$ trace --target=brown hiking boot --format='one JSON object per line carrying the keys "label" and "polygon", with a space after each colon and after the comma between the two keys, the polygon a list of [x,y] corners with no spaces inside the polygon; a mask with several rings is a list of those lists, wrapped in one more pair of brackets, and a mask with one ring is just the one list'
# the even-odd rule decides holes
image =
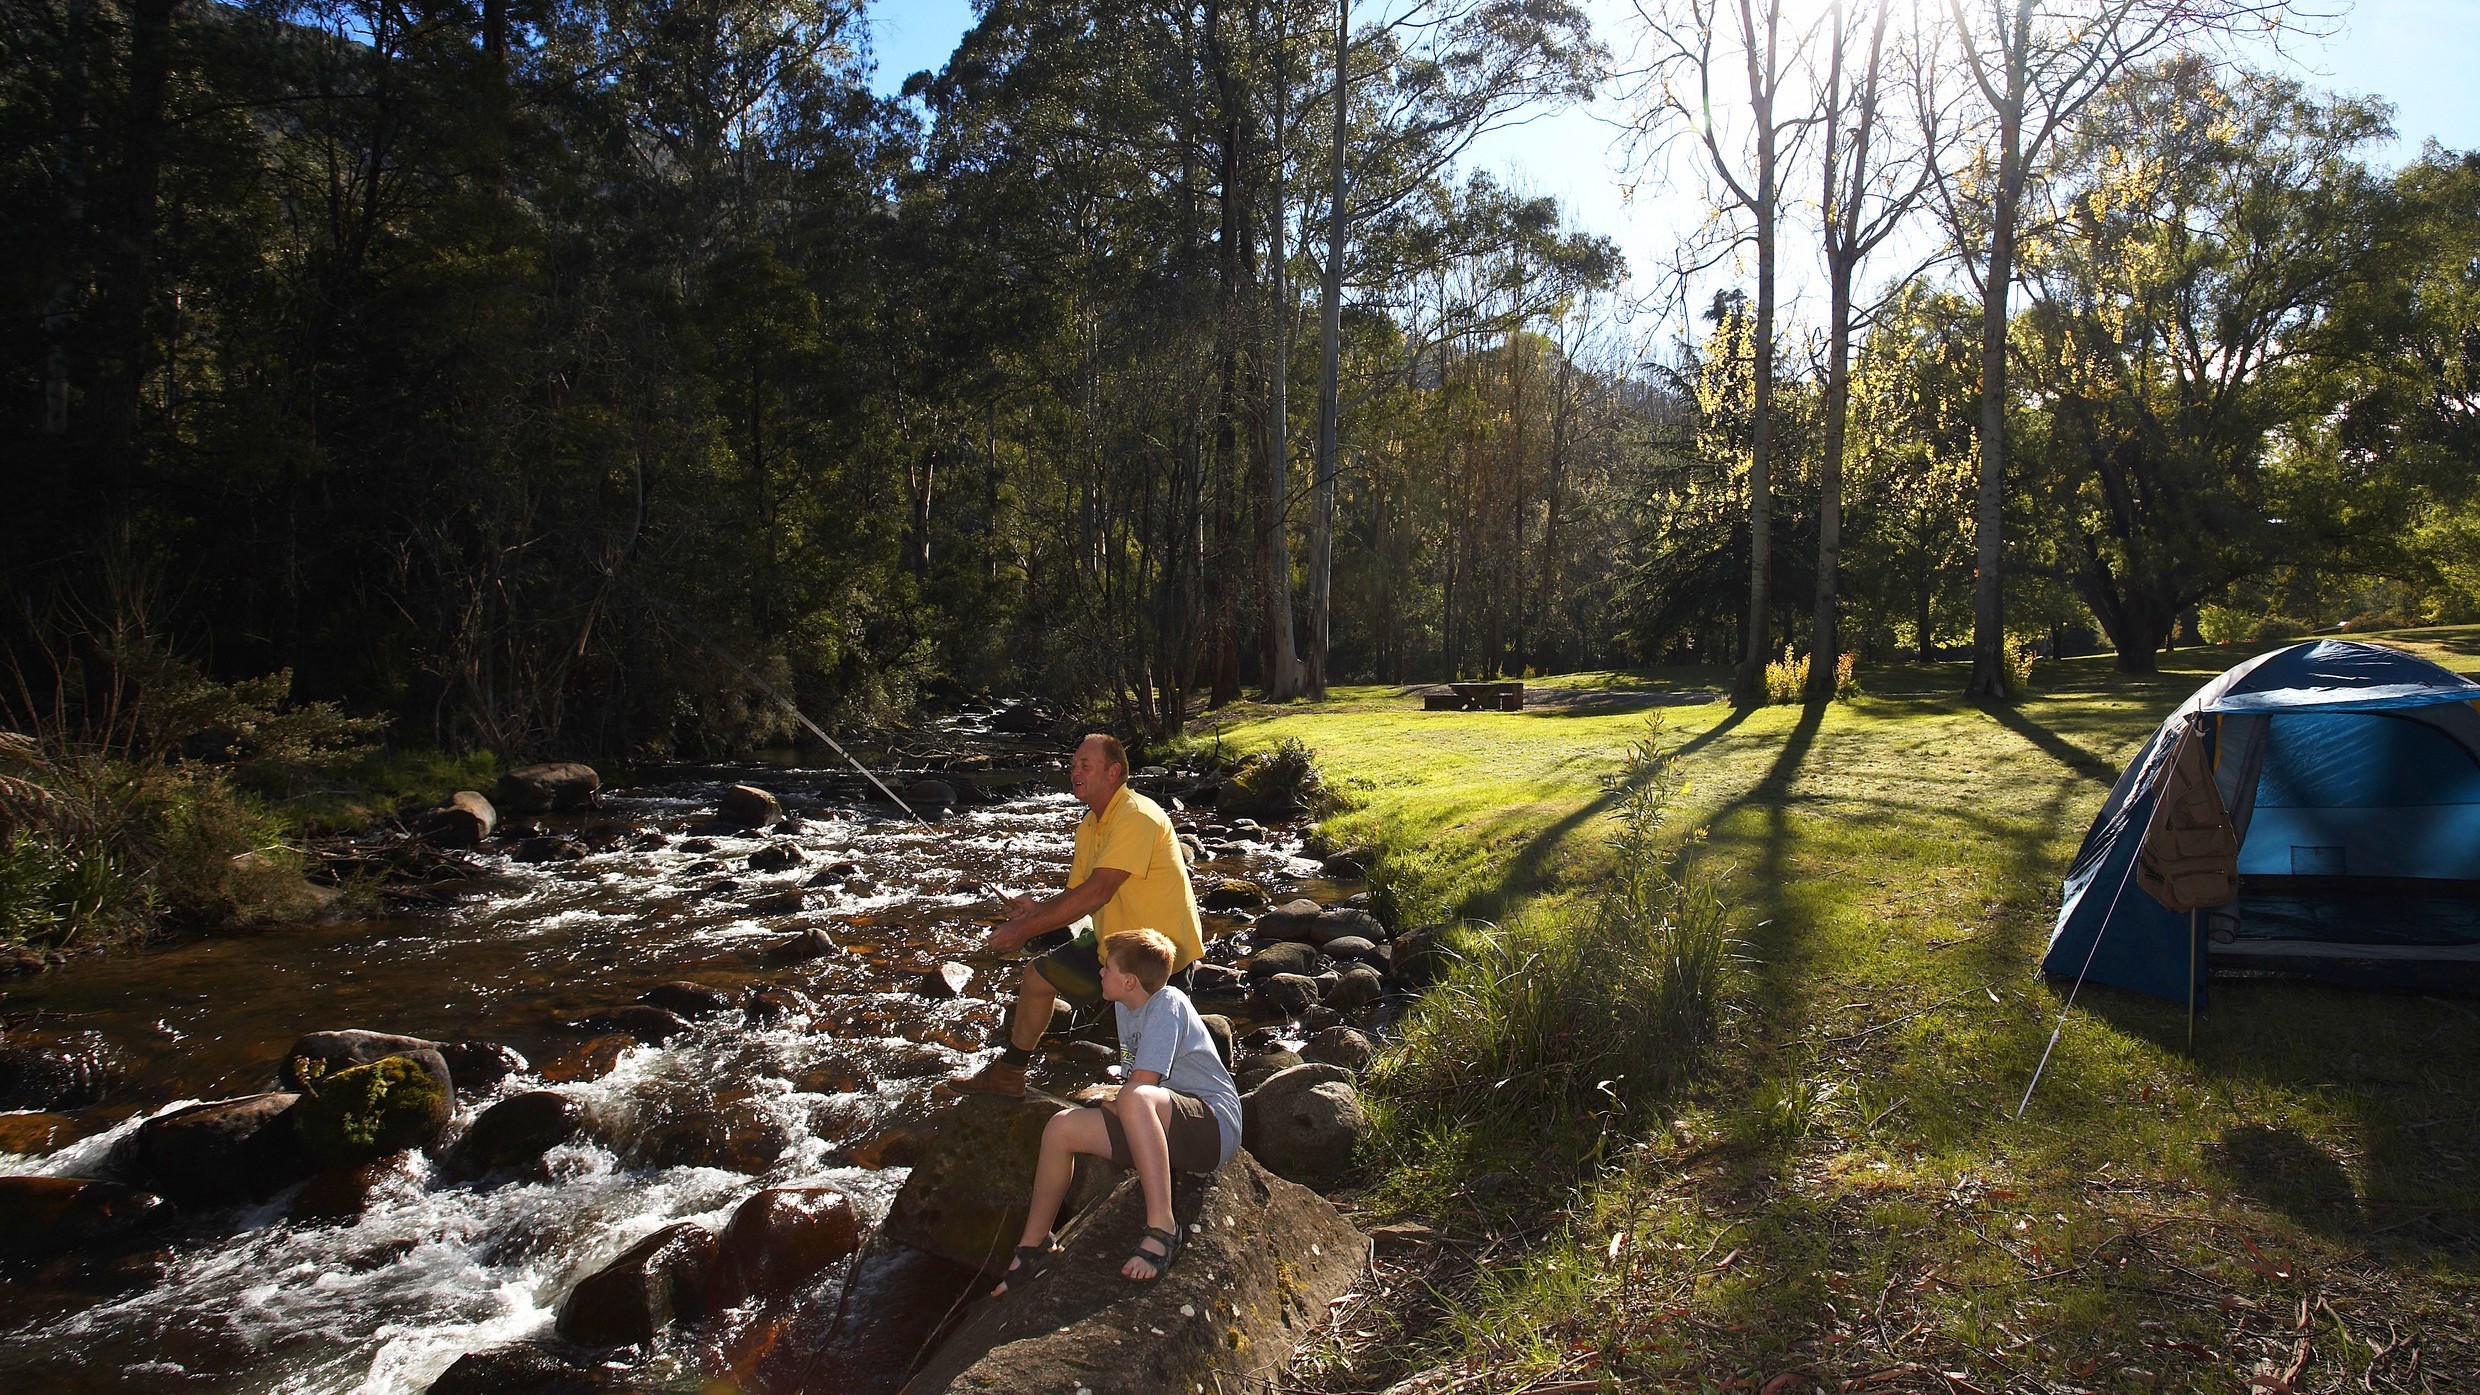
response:
{"label": "brown hiking boot", "polygon": [[982,1093],[1021,1099],[1027,1088],[1027,1066],[1021,1063],[1012,1063],[1002,1057],[994,1059],[973,1074],[951,1077],[946,1083],[950,1089],[960,1094]]}

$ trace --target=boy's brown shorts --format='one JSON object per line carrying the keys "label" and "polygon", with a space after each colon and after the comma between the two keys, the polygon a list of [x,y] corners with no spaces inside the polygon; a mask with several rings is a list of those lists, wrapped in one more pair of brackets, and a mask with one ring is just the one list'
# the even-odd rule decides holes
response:
{"label": "boy's brown shorts", "polygon": [[[1221,1139],[1218,1125],[1205,1103],[1196,1096],[1174,1090],[1168,1092],[1173,1106],[1165,1127],[1170,1165],[1174,1171],[1205,1173],[1214,1171],[1221,1163]],[[1134,1167],[1123,1127],[1114,1109],[1100,1110],[1111,1145],[1111,1160],[1122,1168]]]}

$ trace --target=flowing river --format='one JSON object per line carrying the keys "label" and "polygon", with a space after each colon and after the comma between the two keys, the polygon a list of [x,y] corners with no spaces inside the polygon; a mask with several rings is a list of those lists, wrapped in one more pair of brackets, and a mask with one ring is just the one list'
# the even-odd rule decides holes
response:
{"label": "flowing river", "polygon": [[[0,1282],[0,1389],[16,1391],[420,1392],[462,1352],[547,1333],[567,1288],[636,1240],[680,1219],[717,1226],[758,1186],[837,1186],[874,1222],[904,1181],[901,1167],[869,1167],[871,1139],[932,1112],[937,1081],[982,1059],[1002,1020],[1019,962],[980,953],[998,890],[1039,892],[1062,884],[1078,807],[1047,759],[1035,778],[922,826],[860,799],[848,775],[795,769],[683,770],[607,794],[593,814],[540,821],[601,848],[578,860],[524,865],[496,840],[472,858],[484,878],[440,911],[274,928],[96,959],[0,987],[10,1039],[82,1042],[115,1064],[107,1099],[65,1117],[52,1138],[0,1154],[0,1173],[99,1175],[113,1146],[144,1118],[185,1102],[270,1090],[283,1051],[305,1031],[358,1027],[440,1039],[481,1038],[515,1047],[530,1066],[483,1098],[461,1100],[451,1138],[493,1099],[545,1087],[576,1095],[598,1122],[588,1138],[553,1150],[540,1177],[484,1184],[452,1177],[425,1152],[400,1154],[342,1217],[292,1187],[261,1203],[185,1215],[127,1256]],[[701,1331],[670,1348],[627,1358],[629,1385],[694,1390],[721,1369],[734,1389],[890,1391],[971,1284],[963,1272],[922,1259],[847,1266],[811,1290],[796,1314],[762,1330]],[[725,1012],[665,1046],[627,1046],[578,1023],[672,980],[797,990],[814,1008],[762,1026]],[[1245,875],[1274,890],[1330,891],[1281,834],[1182,819],[1206,838],[1198,879]],[[704,825],[725,786],[747,780],[781,793],[800,817],[798,830],[725,834]],[[778,947],[810,926],[827,932],[837,952],[787,964]],[[967,963],[972,977],[952,999],[923,990],[943,960]],[[753,873],[751,854],[787,842],[802,855],[798,866]]]}

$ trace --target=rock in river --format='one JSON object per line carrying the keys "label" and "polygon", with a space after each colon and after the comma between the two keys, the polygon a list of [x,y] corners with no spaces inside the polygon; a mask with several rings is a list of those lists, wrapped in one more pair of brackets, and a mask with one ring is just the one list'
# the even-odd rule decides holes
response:
{"label": "rock in river", "polygon": [[551,836],[539,836],[525,839],[516,846],[510,855],[517,863],[538,864],[581,860],[589,855],[589,850],[579,843],[568,839]]}
{"label": "rock in river", "polygon": [[770,843],[751,854],[746,862],[752,872],[765,873],[784,871],[802,865],[806,859],[798,847],[789,842],[778,841]]}
{"label": "rock in river", "polygon": [[696,1224],[684,1222],[666,1227],[636,1244],[577,1285],[561,1303],[555,1329],[561,1338],[587,1347],[648,1344],[676,1320],[693,1321],[703,1313],[702,1298],[717,1247],[714,1235]]}
{"label": "rock in river", "polygon": [[1251,978],[1261,981],[1278,974],[1312,976],[1317,973],[1322,960],[1318,952],[1304,943],[1277,942],[1258,951],[1248,960],[1247,971]]}
{"label": "rock in river", "polygon": [[953,786],[943,781],[925,779],[912,782],[904,791],[905,803],[918,812],[925,814],[934,814],[953,807],[958,803],[957,792]]}
{"label": "rock in river", "polygon": [[542,1347],[527,1343],[515,1343],[463,1354],[429,1386],[426,1395],[599,1395],[617,1388],[616,1376],[599,1365],[581,1365]]}
{"label": "rock in river", "polygon": [[1267,1008],[1286,1017],[1296,1016],[1318,1000],[1317,980],[1295,973],[1277,973],[1260,980],[1257,993]]}
{"label": "rock in river", "polygon": [[413,832],[425,841],[439,847],[474,848],[496,831],[499,822],[498,813],[492,804],[476,790],[456,791],[446,804],[416,816],[411,822]]}
{"label": "rock in river", "polygon": [[1233,911],[1254,909],[1267,903],[1268,897],[1264,890],[1251,880],[1227,879],[1216,884],[1197,899],[1201,908],[1214,911]]}
{"label": "rock in river", "polygon": [[1357,1074],[1366,1068],[1375,1055],[1376,1047],[1368,1036],[1350,1027],[1337,1025],[1319,1032],[1304,1048],[1301,1054],[1303,1061],[1336,1065]]}
{"label": "rock in river", "polygon": [[938,1346],[901,1395],[957,1391],[1083,1391],[1093,1395],[1159,1395],[1163,1392],[1268,1388],[1283,1370],[1297,1343],[1327,1317],[1329,1303],[1356,1283],[1367,1265],[1368,1243],[1323,1197],[1271,1175],[1243,1152],[1213,1174],[1174,1174],[1174,1214],[1189,1234],[1183,1255],[1159,1281],[1132,1285],[1117,1274],[1144,1220],[1138,1180],[1128,1175],[1061,1233],[1063,1252],[1045,1274],[984,1305]]}
{"label": "rock in river", "polygon": [[579,1135],[585,1124],[585,1108],[569,1096],[553,1091],[539,1090],[520,1093],[493,1105],[478,1116],[448,1154],[451,1167],[466,1175],[479,1175],[499,1170],[530,1166],[551,1149]]}
{"label": "rock in river", "polygon": [[956,961],[946,961],[920,974],[916,979],[915,992],[920,996],[941,1000],[948,1000],[962,997],[970,984],[972,972],[969,966]]}
{"label": "rock in river", "polygon": [[744,828],[757,829],[779,822],[782,816],[782,808],[775,795],[755,786],[743,784],[733,786],[726,790],[720,801],[719,815],[724,821]]}
{"label": "rock in river", "polygon": [[826,1187],[786,1187],[761,1189],[741,1204],[726,1226],[708,1282],[706,1310],[740,1307],[752,1301],[780,1302],[793,1296],[826,1268],[857,1250],[861,1228],[849,1196]]}
{"label": "rock in river", "polygon": [[0,1176],[0,1260],[41,1262],[82,1249],[115,1242],[168,1219],[170,1209],[158,1196],[114,1182],[50,1176]]}
{"label": "rock in river", "polygon": [[691,1019],[714,1015],[731,1010],[737,1003],[735,996],[725,990],[689,981],[674,981],[658,985],[642,995],[641,1002]]}
{"label": "rock in river", "polygon": [[627,1034],[645,1045],[660,1046],[691,1031],[690,1024],[675,1012],[645,1004],[634,1004],[594,1014],[582,1020],[579,1025],[598,1032]]}
{"label": "rock in river", "polygon": [[532,765],[512,770],[503,775],[497,790],[499,806],[512,813],[531,813],[591,807],[600,788],[600,775],[587,765],[570,761]]}
{"label": "rock in river", "polygon": [[779,960],[797,962],[830,956],[840,952],[838,947],[825,931],[812,927],[801,931],[776,944],[770,953]]}
{"label": "rock in river", "polygon": [[324,1168],[349,1168],[430,1142],[443,1129],[454,1111],[452,1084],[446,1064],[435,1051],[420,1050],[321,1075],[305,1082],[305,1091],[290,1112],[293,1126],[314,1163]]}
{"label": "rock in river", "polygon": [[270,1093],[191,1105],[147,1120],[134,1135],[133,1155],[136,1165],[159,1193],[184,1206],[217,1205],[270,1194],[310,1174],[313,1167],[286,1114],[299,1096],[291,1093]]}

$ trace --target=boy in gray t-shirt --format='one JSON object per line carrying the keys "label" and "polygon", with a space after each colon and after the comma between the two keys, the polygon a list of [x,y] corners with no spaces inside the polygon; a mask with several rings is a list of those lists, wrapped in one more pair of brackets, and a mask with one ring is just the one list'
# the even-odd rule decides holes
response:
{"label": "boy in gray t-shirt", "polygon": [[1198,1014],[1184,992],[1166,986],[1175,950],[1167,938],[1149,929],[1113,935],[1103,946],[1102,992],[1115,1008],[1126,1078],[1113,1105],[1063,1110],[1045,1125],[1026,1228],[997,1297],[1037,1273],[1051,1253],[1050,1231],[1073,1175],[1075,1153],[1104,1156],[1137,1172],[1147,1208],[1145,1231],[1120,1272],[1130,1280],[1156,1280],[1180,1254],[1183,1236],[1171,1209],[1171,1171],[1207,1172],[1220,1167],[1239,1147],[1242,1119],[1238,1093]]}

